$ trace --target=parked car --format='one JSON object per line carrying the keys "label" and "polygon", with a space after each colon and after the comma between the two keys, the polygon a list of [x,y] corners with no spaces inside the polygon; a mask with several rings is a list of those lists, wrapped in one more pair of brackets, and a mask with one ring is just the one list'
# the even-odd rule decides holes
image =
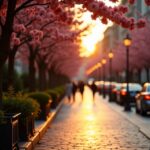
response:
{"label": "parked car", "polygon": [[[130,103],[135,103],[135,98],[136,94],[140,92],[142,90],[142,86],[140,84],[136,83],[129,83],[129,95],[128,96]],[[127,96],[127,84],[125,83],[123,83],[121,87],[121,89],[119,93],[119,98],[117,99],[119,103],[119,104],[123,105],[125,103]]]}
{"label": "parked car", "polygon": [[121,87],[121,83],[116,83],[112,89],[111,94],[112,101],[118,102],[117,101],[117,94],[121,93],[120,92]]}
{"label": "parked car", "polygon": [[99,94],[102,94],[103,90],[103,87],[104,81],[96,81],[95,83],[97,86]]}
{"label": "parked car", "polygon": [[150,112],[150,83],[145,83],[143,86],[142,90],[141,91],[141,92],[136,95],[136,113],[140,113],[142,115],[146,115],[149,110]]}
{"label": "parked car", "polygon": [[121,90],[126,87],[126,83],[120,83],[120,87],[117,89],[116,96],[116,102],[119,104],[123,105],[123,102],[121,100]]}

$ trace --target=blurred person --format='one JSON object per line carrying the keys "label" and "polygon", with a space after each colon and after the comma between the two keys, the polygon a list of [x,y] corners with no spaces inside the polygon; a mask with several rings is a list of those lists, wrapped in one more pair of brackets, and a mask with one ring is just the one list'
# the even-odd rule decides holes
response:
{"label": "blurred person", "polygon": [[93,95],[93,100],[94,102],[94,98],[96,91],[97,93],[97,87],[94,81],[93,81],[90,87],[91,87],[91,88]]}
{"label": "blurred person", "polygon": [[75,95],[78,87],[77,86],[75,82],[72,82],[72,89],[73,101],[75,101]]}
{"label": "blurred person", "polygon": [[82,101],[83,100],[83,96],[84,88],[84,82],[83,81],[79,81],[78,87],[82,97]]}
{"label": "blurred person", "polygon": [[71,83],[68,83],[66,86],[66,95],[68,99],[69,103],[71,101],[72,89],[73,87]]}

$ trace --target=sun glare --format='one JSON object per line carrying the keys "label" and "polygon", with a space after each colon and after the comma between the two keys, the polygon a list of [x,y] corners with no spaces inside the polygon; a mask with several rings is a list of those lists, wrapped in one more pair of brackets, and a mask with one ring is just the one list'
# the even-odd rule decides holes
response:
{"label": "sun glare", "polygon": [[96,49],[96,44],[103,39],[103,34],[104,30],[108,27],[105,25],[101,24],[101,23],[98,19],[94,21],[94,20],[91,19],[91,14],[88,12],[84,14],[83,17],[84,22],[88,24],[90,23],[90,27],[88,31],[86,32],[87,36],[83,36],[81,42],[82,40],[81,45],[82,43],[81,56],[85,57],[83,56],[87,57],[92,54],[93,54]]}
{"label": "sun glare", "polygon": [[[86,36],[82,36],[81,40],[81,44],[80,55],[82,57],[87,57],[91,55],[95,52],[96,48],[96,44],[103,39],[104,35],[105,34],[103,34],[107,27],[112,25],[112,24],[110,21],[108,25],[106,25],[102,24],[99,19],[95,20],[92,20],[91,17],[91,13],[89,12],[87,12],[83,14],[82,19],[84,22],[84,26],[88,25],[91,27],[86,32]],[[109,0],[104,0],[107,5],[112,6],[114,5],[114,3],[107,1]],[[115,5],[119,5],[117,4],[119,3],[115,4]]]}

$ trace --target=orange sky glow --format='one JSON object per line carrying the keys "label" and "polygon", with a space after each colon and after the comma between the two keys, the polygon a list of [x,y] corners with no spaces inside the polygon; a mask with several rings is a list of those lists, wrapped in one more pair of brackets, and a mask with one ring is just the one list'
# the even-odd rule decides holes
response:
{"label": "orange sky glow", "polygon": [[[86,25],[90,25],[90,29],[86,31],[86,33],[87,35],[82,37],[81,40],[81,46],[80,53],[80,57],[87,57],[93,54],[96,49],[96,44],[102,40],[104,35],[103,36],[104,31],[108,28],[107,27],[112,25],[112,23],[110,22],[106,25],[102,24],[100,20],[99,19],[95,20],[93,20],[92,21],[90,12],[87,12],[83,14],[82,19],[84,23],[85,27]],[[106,4],[107,5],[112,6],[117,5],[120,3],[115,4],[108,1],[110,0],[103,0]]]}

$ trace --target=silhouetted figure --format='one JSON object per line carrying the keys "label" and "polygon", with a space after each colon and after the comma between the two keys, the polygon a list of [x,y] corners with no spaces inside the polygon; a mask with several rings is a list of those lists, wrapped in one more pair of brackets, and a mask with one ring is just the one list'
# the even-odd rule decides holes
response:
{"label": "silhouetted figure", "polygon": [[68,98],[69,103],[71,101],[72,89],[72,84],[70,83],[69,82],[66,86],[66,95]]}
{"label": "silhouetted figure", "polygon": [[93,101],[94,99],[95,94],[97,91],[97,87],[94,81],[93,82],[91,85],[91,89],[93,94]]}
{"label": "silhouetted figure", "polygon": [[83,100],[83,96],[84,88],[84,82],[82,81],[80,81],[78,85],[78,87],[82,97],[82,101]]}
{"label": "silhouetted figure", "polygon": [[74,81],[72,84],[72,89],[73,101],[75,101],[75,94],[77,90],[78,87],[77,86]]}

